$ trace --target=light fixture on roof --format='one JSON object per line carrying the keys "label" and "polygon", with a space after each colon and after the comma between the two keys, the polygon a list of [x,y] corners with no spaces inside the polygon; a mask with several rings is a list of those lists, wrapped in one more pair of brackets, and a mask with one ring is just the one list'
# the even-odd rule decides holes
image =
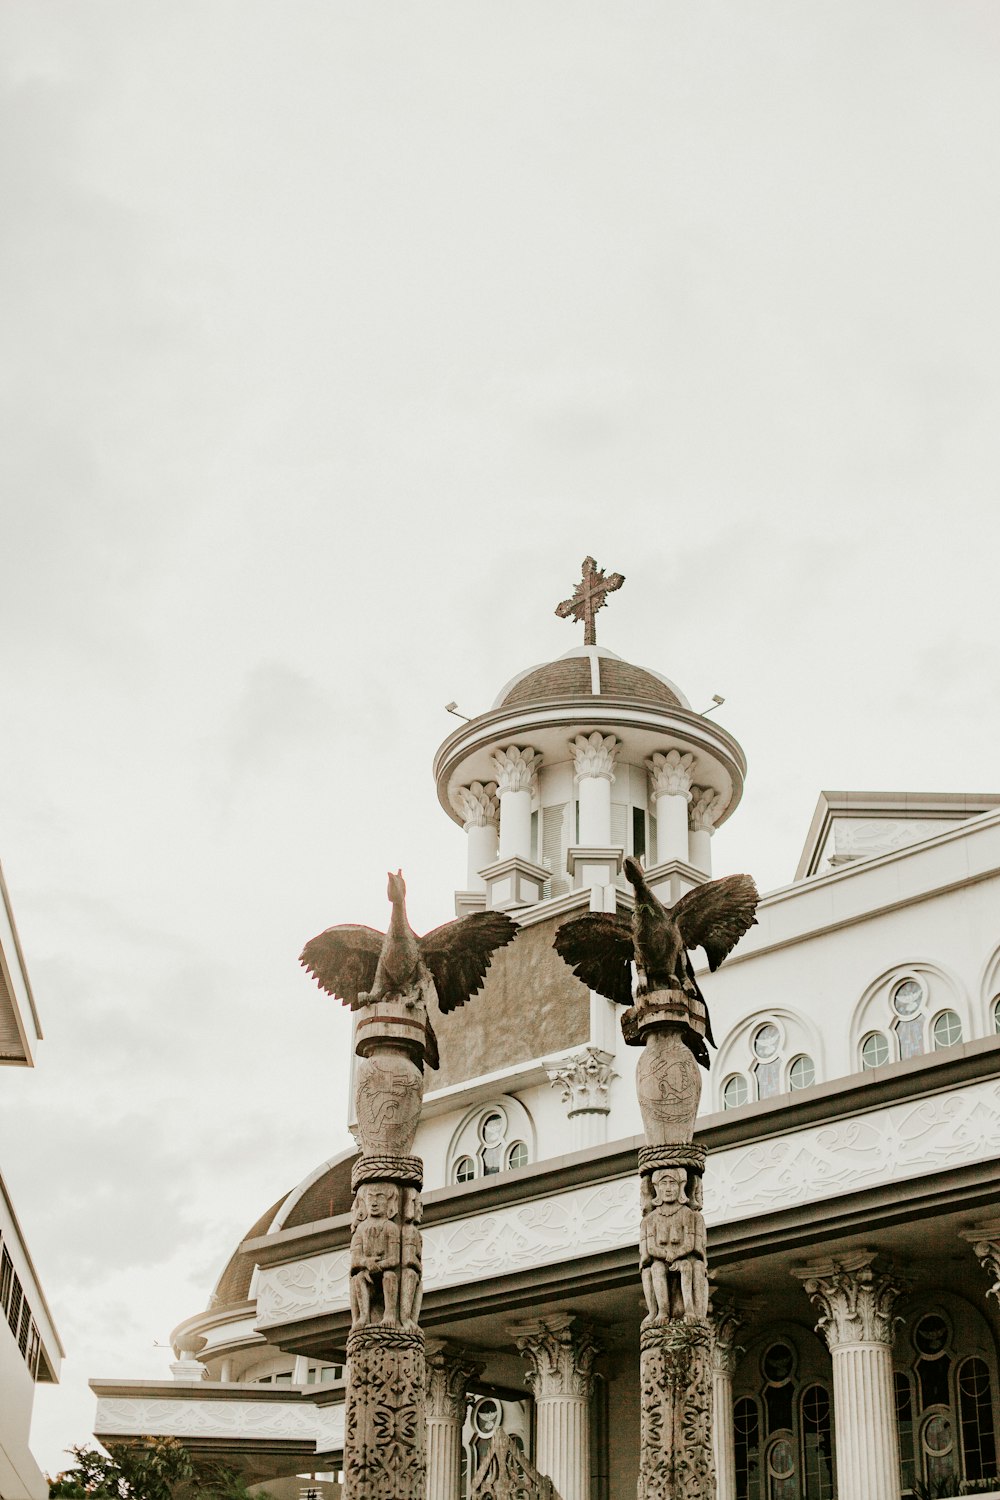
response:
{"label": "light fixture on roof", "polygon": [[713,712],[725,702],[725,698],[717,694],[713,696],[712,703],[702,714],[703,717]]}
{"label": "light fixture on roof", "polygon": [[468,716],[461,713],[457,710],[457,703],[453,701],[445,705],[445,711],[453,715],[462,719],[466,722],[471,722]]}

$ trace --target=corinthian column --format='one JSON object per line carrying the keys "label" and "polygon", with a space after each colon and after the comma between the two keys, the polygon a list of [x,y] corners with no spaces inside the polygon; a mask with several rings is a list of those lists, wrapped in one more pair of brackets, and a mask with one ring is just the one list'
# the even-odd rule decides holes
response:
{"label": "corinthian column", "polygon": [[467,891],[485,891],[485,883],[481,872],[496,859],[498,847],[499,806],[497,798],[497,783],[472,782],[470,786],[457,788],[453,795],[454,806],[463,818],[463,826],[467,836]]}
{"label": "corinthian column", "polygon": [[492,759],[492,766],[497,779],[497,796],[499,800],[499,853],[502,860],[514,855],[530,860],[531,850],[531,802],[541,758],[537,751],[529,747],[522,748],[512,745],[496,752]]}
{"label": "corinthian column", "polygon": [[688,805],[691,799],[691,785],[695,762],[693,753],[672,749],[664,753],[657,752],[645,763],[650,776],[650,788],[655,801],[657,824],[656,863],[661,864],[674,859],[687,862],[689,856],[688,839]]}
{"label": "corinthian column", "polygon": [[881,1264],[874,1252],[862,1250],[835,1260],[812,1262],[794,1272],[820,1314],[816,1329],[825,1339],[832,1356],[837,1492],[841,1500],[900,1500],[900,1478],[893,1378],[892,1350],[897,1299],[908,1289],[908,1283]]}
{"label": "corinthian column", "polygon": [[706,875],[711,876],[711,841],[717,820],[725,806],[725,798],[711,788],[692,787],[688,818],[689,826],[689,862]]}
{"label": "corinthian column", "polygon": [[960,1231],[961,1236],[970,1244],[991,1282],[986,1295],[994,1297],[1000,1304],[1000,1218],[983,1222],[967,1230]]}
{"label": "corinthian column", "polygon": [[575,781],[578,789],[579,807],[579,833],[578,844],[583,847],[608,847],[611,843],[611,787],[614,780],[614,769],[620,744],[614,735],[602,735],[596,731],[587,736],[579,733],[571,743],[575,766]]}
{"label": "corinthian column", "polygon": [[733,1377],[740,1350],[736,1343],[737,1334],[744,1324],[745,1318],[731,1298],[713,1299],[710,1315],[713,1331],[711,1351],[713,1382],[713,1447],[716,1476],[716,1500],[736,1500],[735,1454],[733,1428]]}
{"label": "corinthian column", "polygon": [[555,1314],[533,1323],[520,1324],[513,1330],[518,1348],[530,1364],[526,1379],[536,1404],[536,1468],[552,1480],[560,1500],[590,1500],[590,1473],[589,1401],[591,1392],[593,1364],[600,1348],[589,1326],[571,1314]]}
{"label": "corinthian column", "polygon": [[589,1146],[603,1144],[607,1138],[607,1122],[610,1109],[609,1091],[611,1082],[619,1076],[612,1069],[613,1055],[588,1045],[582,1052],[546,1069],[550,1084],[560,1090],[562,1101],[567,1107],[567,1117],[573,1124],[573,1150],[581,1150]]}
{"label": "corinthian column", "polygon": [[441,1340],[428,1340],[426,1347],[426,1416],[428,1476],[427,1500],[460,1500],[461,1480],[461,1437],[465,1413],[468,1382],[482,1371],[483,1361]]}

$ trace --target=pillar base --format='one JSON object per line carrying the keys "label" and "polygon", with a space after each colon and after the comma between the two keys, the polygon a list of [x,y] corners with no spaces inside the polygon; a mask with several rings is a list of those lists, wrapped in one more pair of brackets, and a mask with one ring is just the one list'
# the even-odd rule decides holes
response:
{"label": "pillar base", "polygon": [[640,1347],[640,1389],[641,1411],[640,1467],[637,1491],[638,1500],[716,1500],[712,1437],[712,1373],[711,1358],[712,1328],[707,1319],[662,1319],[642,1329]]}
{"label": "pillar base", "polygon": [[423,1333],[379,1324],[352,1332],[347,1343],[347,1383],[344,1455],[344,1500],[425,1500],[426,1478],[425,1421],[425,1349]]}
{"label": "pillar base", "polygon": [[672,905],[689,890],[706,882],[709,878],[703,871],[686,861],[675,858],[647,867],[644,873],[649,886],[665,905]]}
{"label": "pillar base", "polygon": [[482,872],[486,887],[486,909],[502,909],[532,904],[541,901],[545,882],[551,878],[551,870],[518,855],[497,860]]}
{"label": "pillar base", "polygon": [[575,888],[604,887],[613,884],[622,870],[625,851],[619,846],[572,846],[567,851],[567,869]]}
{"label": "pillar base", "polygon": [[485,890],[455,891],[455,916],[460,918],[486,909],[487,899]]}

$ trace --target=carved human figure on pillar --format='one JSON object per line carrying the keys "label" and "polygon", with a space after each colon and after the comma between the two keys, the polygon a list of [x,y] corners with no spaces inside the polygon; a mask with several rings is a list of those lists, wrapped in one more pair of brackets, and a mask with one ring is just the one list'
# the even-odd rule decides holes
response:
{"label": "carved human figure on pillar", "polygon": [[642,1179],[643,1217],[640,1230],[640,1262],[642,1281],[648,1311],[643,1327],[670,1318],[704,1318],[707,1314],[708,1290],[703,1217],[688,1204],[685,1168],[661,1169]]}
{"label": "carved human figure on pillar", "polygon": [[412,1188],[404,1189],[404,1204],[401,1238],[400,1320],[403,1327],[412,1330],[418,1326],[422,1294],[422,1236],[419,1228],[422,1217],[422,1204],[419,1192]]}
{"label": "carved human figure on pillar", "polygon": [[381,1309],[381,1317],[375,1320],[386,1326],[394,1326],[398,1323],[401,1232],[397,1217],[399,1210],[399,1189],[392,1184],[372,1183],[362,1185],[357,1191],[352,1219],[350,1294],[353,1328],[368,1326],[373,1321],[372,1312]]}

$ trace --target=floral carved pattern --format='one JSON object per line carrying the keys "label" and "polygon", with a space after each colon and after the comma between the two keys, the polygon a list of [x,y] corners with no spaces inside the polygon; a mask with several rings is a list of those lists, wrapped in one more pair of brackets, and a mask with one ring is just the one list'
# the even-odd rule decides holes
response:
{"label": "floral carved pattern", "polygon": [[348,1380],[344,1444],[345,1490],[356,1500],[423,1500],[426,1477],[424,1403],[425,1358],[422,1334],[376,1328],[353,1334],[348,1343]]}
{"label": "floral carved pattern", "polygon": [[795,1271],[820,1315],[816,1326],[832,1351],[844,1344],[870,1342],[892,1345],[896,1318],[893,1314],[897,1300],[909,1287],[908,1281],[881,1264],[872,1252],[860,1252],[841,1261],[814,1264]]}

